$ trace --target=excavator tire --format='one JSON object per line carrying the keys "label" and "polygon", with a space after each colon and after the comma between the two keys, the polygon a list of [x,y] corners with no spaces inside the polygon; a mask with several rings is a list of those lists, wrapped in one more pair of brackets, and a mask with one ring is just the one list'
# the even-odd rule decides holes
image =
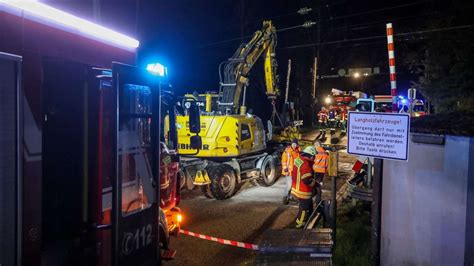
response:
{"label": "excavator tire", "polygon": [[235,175],[234,169],[229,165],[225,164],[214,164],[207,167],[206,170],[211,180],[210,189],[211,194],[215,199],[222,200],[229,199],[234,195],[237,188],[237,179]]}
{"label": "excavator tire", "polygon": [[276,163],[275,159],[272,155],[268,155],[264,160],[261,167],[261,175],[259,178],[252,180],[253,182],[251,183],[258,185],[258,186],[267,187],[271,186],[275,183],[279,176],[279,174]]}
{"label": "excavator tire", "polygon": [[214,199],[214,198],[210,190],[210,186],[208,185],[204,185],[200,186],[201,191],[204,196],[210,199]]}

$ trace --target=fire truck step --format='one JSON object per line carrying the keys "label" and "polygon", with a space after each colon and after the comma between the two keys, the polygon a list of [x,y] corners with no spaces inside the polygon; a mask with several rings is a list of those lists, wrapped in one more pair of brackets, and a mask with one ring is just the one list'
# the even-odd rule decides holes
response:
{"label": "fire truck step", "polygon": [[176,255],[177,251],[176,250],[168,249],[169,250],[165,250],[162,254],[162,260],[167,260],[165,261],[173,260]]}

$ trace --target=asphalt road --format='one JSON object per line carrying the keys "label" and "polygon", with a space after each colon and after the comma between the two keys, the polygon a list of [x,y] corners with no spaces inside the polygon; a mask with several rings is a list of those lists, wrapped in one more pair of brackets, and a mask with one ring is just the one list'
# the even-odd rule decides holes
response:
{"label": "asphalt road", "polygon": [[[221,201],[208,199],[201,195],[199,190],[183,193],[183,199],[180,205],[184,215],[183,229],[216,237],[249,243],[258,243],[262,234],[270,228],[279,229],[288,227],[293,224],[298,210],[296,205],[282,205],[281,201],[284,188],[284,179],[280,178],[272,187],[258,187],[246,184],[239,193],[229,200]],[[165,264],[169,265],[251,265],[257,254],[253,251],[225,245],[184,235],[172,239],[172,248],[178,251],[175,260]]]}
{"label": "asphalt road", "polygon": [[[281,204],[285,183],[284,178],[280,178],[272,187],[259,187],[246,183],[234,197],[228,200],[222,201],[210,199],[202,196],[199,189],[192,191],[183,191],[180,207],[184,214],[183,229],[220,238],[256,244],[260,241],[264,232],[269,229],[280,229],[294,227],[298,209],[295,204],[285,205]],[[256,256],[256,252],[240,248],[221,244],[181,234],[178,238],[171,238],[171,248],[177,250],[176,258],[164,265],[252,265]],[[339,157],[339,177],[337,181],[337,189],[341,188],[352,174],[351,168],[355,160],[353,156],[348,155],[344,150],[340,150]],[[326,176],[322,190],[324,199],[329,199],[331,195],[330,186],[330,178]],[[340,144],[345,144],[345,138],[341,138]]]}

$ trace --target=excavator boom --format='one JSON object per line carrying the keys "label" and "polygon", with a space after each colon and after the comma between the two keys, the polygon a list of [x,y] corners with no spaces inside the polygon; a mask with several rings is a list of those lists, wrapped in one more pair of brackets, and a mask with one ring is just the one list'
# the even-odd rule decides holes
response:
{"label": "excavator boom", "polygon": [[248,74],[258,59],[264,54],[264,67],[265,72],[266,94],[271,99],[276,98],[279,94],[277,83],[278,78],[276,73],[277,65],[275,57],[275,48],[277,43],[276,30],[271,21],[264,21],[262,30],[255,32],[251,40],[246,44],[242,44],[237,50],[231,58],[221,64],[219,69],[220,79],[220,84],[219,111],[223,113],[238,113],[242,91],[244,91],[244,97],[240,113],[245,113],[245,89],[248,84]]}

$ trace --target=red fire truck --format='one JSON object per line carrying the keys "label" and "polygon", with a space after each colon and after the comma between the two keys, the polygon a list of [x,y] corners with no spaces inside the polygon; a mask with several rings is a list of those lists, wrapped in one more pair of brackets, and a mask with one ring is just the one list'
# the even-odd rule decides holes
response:
{"label": "red fire truck", "polygon": [[[134,63],[139,41],[37,2],[13,1],[0,3],[0,115],[0,265],[157,265],[161,259],[161,253],[168,248],[169,235],[178,232],[181,218],[180,210],[175,206],[180,202],[179,185],[179,159],[176,152],[175,102],[169,94],[161,90],[162,79],[142,69],[130,66]],[[163,132],[162,122],[167,115],[170,120],[170,132]],[[196,119],[190,122],[199,124],[199,115]]]}

